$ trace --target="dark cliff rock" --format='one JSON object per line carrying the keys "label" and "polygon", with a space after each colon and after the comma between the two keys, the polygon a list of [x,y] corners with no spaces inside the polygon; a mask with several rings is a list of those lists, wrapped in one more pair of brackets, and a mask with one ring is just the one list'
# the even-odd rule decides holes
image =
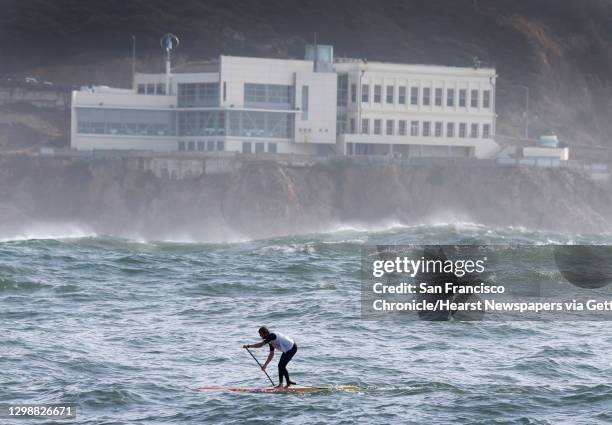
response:
{"label": "dark cliff rock", "polygon": [[500,227],[517,226],[538,229],[588,233],[612,230],[610,191],[608,187],[570,170],[503,167],[402,167],[390,164],[358,165],[346,161],[309,167],[289,167],[272,164],[246,164],[236,172],[177,181],[157,178],[151,173],[139,171],[129,160],[68,161],[24,156],[0,161],[0,237],[14,237],[36,226],[75,225],[96,233],[135,238],[170,240],[219,241],[325,231],[347,224],[373,226],[389,223],[415,224],[464,221]]}

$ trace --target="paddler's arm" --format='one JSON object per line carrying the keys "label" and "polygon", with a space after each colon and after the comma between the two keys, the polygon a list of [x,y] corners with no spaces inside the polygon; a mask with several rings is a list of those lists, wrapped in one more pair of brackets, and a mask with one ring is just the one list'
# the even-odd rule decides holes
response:
{"label": "paddler's arm", "polygon": [[252,344],[243,345],[243,348],[259,348],[266,344],[266,341],[263,341],[258,343]]}
{"label": "paddler's arm", "polygon": [[265,363],[263,364],[262,369],[263,370],[265,370],[268,364],[270,363],[274,356],[274,349],[270,350],[268,357]]}

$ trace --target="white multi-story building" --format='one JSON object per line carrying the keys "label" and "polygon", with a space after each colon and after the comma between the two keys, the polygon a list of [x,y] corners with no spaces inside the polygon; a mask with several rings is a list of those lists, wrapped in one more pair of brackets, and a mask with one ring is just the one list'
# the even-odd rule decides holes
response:
{"label": "white multi-story building", "polygon": [[486,157],[493,155],[498,147],[493,140],[495,126],[495,70],[378,63],[334,59],[332,46],[307,46],[306,60],[292,60],[221,56],[218,61],[187,64],[160,74],[135,74],[133,90],[95,87],[73,92],[71,146],[79,150],[110,149],[162,151],[231,151],[245,153],[292,153],[314,155],[340,154],[353,155],[447,156]]}
{"label": "white multi-story building", "polygon": [[491,69],[395,64],[346,60],[335,62],[335,69],[338,75],[338,145],[341,152],[350,155],[368,154],[381,155],[393,153],[408,157],[418,156],[423,157],[455,156],[464,157],[492,157],[499,148],[493,139],[495,131],[495,70]]}
{"label": "white multi-story building", "polygon": [[73,92],[72,107],[72,147],[80,150],[109,149],[149,150],[166,152],[175,151],[236,151],[246,153],[272,152],[277,153],[322,154],[332,152],[336,142],[336,75],[330,66],[320,66],[315,70],[312,60],[285,60],[222,56],[215,62],[189,64],[166,74],[136,74],[133,91],[98,87]]}

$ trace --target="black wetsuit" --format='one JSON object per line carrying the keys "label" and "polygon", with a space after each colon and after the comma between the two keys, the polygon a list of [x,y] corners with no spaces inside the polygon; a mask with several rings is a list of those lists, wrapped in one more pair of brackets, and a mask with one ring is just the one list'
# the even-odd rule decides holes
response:
{"label": "black wetsuit", "polygon": [[[289,373],[287,369],[287,365],[291,360],[297,351],[297,344],[294,343],[292,347],[289,351],[282,353],[281,357],[278,364],[279,378],[279,385],[283,383],[283,378],[285,378],[287,384],[296,384],[290,380]],[[270,345],[270,351],[274,351],[274,348],[271,342],[275,340],[277,336],[273,333],[271,333],[263,340]]]}

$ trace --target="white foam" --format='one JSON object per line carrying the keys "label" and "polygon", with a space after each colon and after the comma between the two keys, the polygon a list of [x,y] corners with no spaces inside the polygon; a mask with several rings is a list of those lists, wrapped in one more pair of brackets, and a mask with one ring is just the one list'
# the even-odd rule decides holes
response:
{"label": "white foam", "polygon": [[33,240],[56,240],[75,239],[91,237],[96,237],[98,234],[86,226],[73,223],[32,223],[27,225],[27,229],[23,229],[5,233],[0,235],[0,242],[22,241]]}
{"label": "white foam", "polygon": [[110,236],[127,239],[135,243],[148,244],[168,243],[169,244],[233,244],[249,242],[253,240],[231,229],[224,228],[222,229],[217,229],[214,234],[200,231],[188,232],[186,231],[174,233],[163,233],[151,235],[146,235],[140,232],[132,231],[120,234],[111,234]]}
{"label": "white foam", "polygon": [[311,254],[315,252],[315,249],[312,243],[299,244],[295,244],[279,245],[272,245],[261,248],[259,251],[264,253],[269,252],[280,252],[284,254],[291,254],[298,253]]}
{"label": "white foam", "polygon": [[331,225],[327,229],[317,233],[327,234],[344,233],[379,233],[405,229],[415,227],[414,225],[410,225],[397,221],[382,221],[379,223],[374,224],[358,222],[350,222]]}

